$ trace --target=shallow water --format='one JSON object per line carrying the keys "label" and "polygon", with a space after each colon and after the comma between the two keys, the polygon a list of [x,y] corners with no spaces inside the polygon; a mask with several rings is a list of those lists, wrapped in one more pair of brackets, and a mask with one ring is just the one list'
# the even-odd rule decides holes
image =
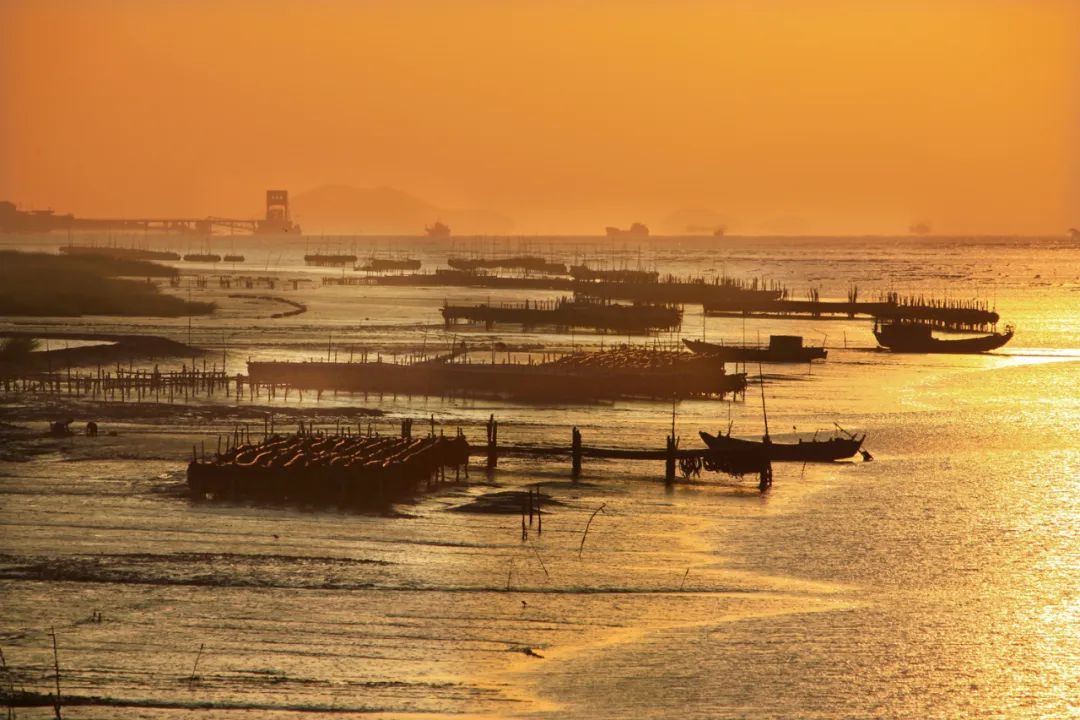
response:
{"label": "shallow water", "polygon": [[[1049,239],[654,240],[630,247],[577,238],[509,240],[510,250],[676,272],[712,271],[780,280],[798,296],[820,285],[823,297],[842,297],[853,282],[869,297],[884,290],[986,299],[1018,328],[1012,344],[986,357],[898,355],[874,351],[869,321],[703,319],[698,308],[687,308],[683,335],[732,340],[790,332],[830,346],[825,364],[765,367],[770,431],[778,439],[833,432],[833,422],[867,435],[874,461],[819,466],[779,465],[771,492],[711,477],[665,489],[656,464],[586,460],[582,482],[569,482],[567,462],[503,459],[491,484],[476,470],[471,482],[398,506],[394,516],[371,516],[326,509],[188,502],[181,492],[190,447],[253,419],[250,410],[174,407],[137,413],[93,407],[114,437],[18,441],[22,462],[0,461],[0,643],[16,687],[47,693],[52,683],[50,627],[56,627],[64,692],[128,703],[128,707],[69,707],[66,717],[311,716],[330,714],[623,717],[1074,717],[1080,714],[1080,541],[1076,521],[1080,507],[1080,322],[1080,249]],[[204,291],[222,304],[218,317],[192,320],[192,341],[224,352],[231,373],[249,358],[319,357],[365,346],[387,354],[449,346],[436,309],[443,299],[508,300],[522,294],[444,288],[325,288],[313,283],[300,289]],[[671,405],[644,401],[556,408],[487,401],[305,395],[272,402],[279,413],[316,409],[319,424],[330,427],[352,407],[377,406],[388,414],[371,422],[386,433],[405,415],[463,426],[472,439],[491,412],[500,419],[500,440],[567,443],[572,424],[597,445],[661,448],[671,422]],[[389,240],[245,240],[228,241],[253,261],[249,273],[313,277],[342,272],[302,268],[303,247],[388,254]],[[680,402],[675,424],[686,445],[703,429],[753,437],[764,431],[759,396],[736,402]],[[479,494],[536,483],[557,502],[522,542],[520,517],[450,512]],[[495,342],[558,349],[626,341],[623,337],[498,329],[492,333],[455,327],[482,354]],[[9,319],[2,328],[136,330],[130,319]],[[451,253],[489,249],[490,241],[455,241],[454,247],[417,239],[404,247],[430,267]],[[227,298],[245,292],[298,299],[310,309],[296,317],[268,320],[280,304]],[[136,331],[187,339],[187,319],[140,321]],[[48,247],[61,241],[4,238],[5,244]],[[18,413],[39,429],[45,416],[31,408]],[[19,717],[51,717],[52,708],[20,709]]]}

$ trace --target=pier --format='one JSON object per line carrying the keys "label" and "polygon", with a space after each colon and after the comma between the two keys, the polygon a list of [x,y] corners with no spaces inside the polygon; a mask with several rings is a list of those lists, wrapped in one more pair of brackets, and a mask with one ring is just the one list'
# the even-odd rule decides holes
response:
{"label": "pier", "polygon": [[[0,391],[6,394],[47,395],[77,399],[129,402],[179,402],[210,397],[222,393],[229,398],[232,392],[232,378],[215,365],[198,370],[193,363],[190,367],[185,365],[179,370],[161,371],[155,366],[152,370],[124,368],[118,365],[110,369],[99,367],[94,371],[33,372],[18,374],[0,374]],[[239,392],[241,384],[237,382],[237,400],[242,397]]]}
{"label": "pier", "polygon": [[664,483],[675,483],[679,471],[685,480],[699,476],[702,470],[735,476],[756,475],[762,493],[772,486],[772,468],[768,458],[758,452],[720,452],[707,448],[681,449],[674,431],[666,437],[664,448],[656,450],[586,447],[578,427],[572,428],[570,447],[531,445],[498,445],[498,423],[493,414],[486,423],[486,445],[470,445],[459,427],[453,435],[437,434],[433,418],[427,436],[413,438],[413,419],[400,420],[400,437],[382,436],[358,425],[355,429],[337,424],[331,434],[302,423],[294,434],[277,434],[271,417],[265,420],[262,439],[253,441],[248,428],[238,426],[230,435],[218,437],[216,449],[208,455],[205,446],[194,446],[186,477],[190,496],[195,499],[234,500],[238,499],[331,504],[358,507],[378,507],[437,488],[449,481],[447,470],[452,470],[454,484],[468,479],[470,458],[481,457],[488,476],[496,471],[500,457],[569,457],[571,479],[578,480],[581,476],[584,458],[596,458],[664,462]]}

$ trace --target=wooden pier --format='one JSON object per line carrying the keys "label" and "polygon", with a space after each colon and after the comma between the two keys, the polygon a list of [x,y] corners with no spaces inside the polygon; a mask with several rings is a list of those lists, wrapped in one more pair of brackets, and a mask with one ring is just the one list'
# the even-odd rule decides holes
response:
{"label": "wooden pier", "polygon": [[[232,394],[233,379],[215,365],[198,369],[193,362],[190,367],[185,365],[179,370],[161,371],[155,366],[153,370],[124,368],[118,365],[107,370],[100,366],[94,371],[34,372],[16,375],[10,374],[0,375],[0,391],[6,394],[46,395],[76,399],[129,402],[179,402],[210,397],[223,393],[227,398]],[[237,400],[241,397],[239,392],[241,385],[237,382]]]}
{"label": "wooden pier", "polygon": [[526,445],[506,446],[498,445],[498,423],[492,414],[486,425],[486,446],[470,445],[459,428],[452,437],[435,433],[434,418],[427,437],[413,438],[413,420],[401,419],[400,437],[375,434],[338,426],[329,434],[301,425],[295,434],[275,434],[271,420],[265,425],[262,439],[252,442],[249,432],[237,428],[231,435],[218,438],[217,449],[208,456],[205,448],[193,447],[187,474],[189,493],[195,499],[236,500],[240,499],[331,504],[342,506],[378,507],[448,483],[447,469],[452,469],[454,483],[468,479],[470,457],[482,457],[488,474],[495,473],[500,455],[523,457],[570,456],[572,479],[580,478],[584,457],[665,462],[664,483],[675,483],[679,469],[684,479],[699,476],[702,470],[737,476],[756,475],[762,493],[772,485],[772,465],[762,453],[722,453],[706,448],[688,450],[679,448],[679,438],[669,434],[663,450],[652,450],[585,447],[578,427],[571,430],[571,447]]}

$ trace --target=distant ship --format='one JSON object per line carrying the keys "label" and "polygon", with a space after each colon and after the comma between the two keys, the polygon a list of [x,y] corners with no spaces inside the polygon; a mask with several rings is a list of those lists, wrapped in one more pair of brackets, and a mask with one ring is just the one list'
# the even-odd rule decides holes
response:
{"label": "distant ship", "polygon": [[1072,241],[1080,242],[1080,229],[1074,228],[1070,228],[1068,232],[1069,232],[1069,236]]}
{"label": "distant ship", "polygon": [[623,230],[617,227],[609,226],[605,228],[607,237],[616,238],[645,238],[649,237],[649,228],[642,223],[636,222],[632,224],[628,230]]}
{"label": "distant ship", "polygon": [[909,233],[916,235],[926,235],[932,232],[932,226],[927,222],[917,222],[909,226]]}
{"label": "distant ship", "polygon": [[428,237],[437,238],[450,238],[451,230],[449,226],[440,221],[437,221],[432,225],[425,227],[425,232]]}
{"label": "distant ship", "polygon": [[13,233],[46,233],[54,230],[71,228],[75,220],[73,214],[57,215],[51,210],[34,210],[26,211],[18,210],[12,201],[0,201],[0,232]]}

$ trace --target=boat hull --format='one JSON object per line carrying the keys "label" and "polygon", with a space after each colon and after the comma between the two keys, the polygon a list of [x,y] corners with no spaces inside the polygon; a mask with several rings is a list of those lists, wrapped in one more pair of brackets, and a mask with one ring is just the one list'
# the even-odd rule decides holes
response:
{"label": "boat hull", "polygon": [[753,362],[798,363],[809,362],[816,359],[824,359],[828,356],[825,348],[813,347],[785,348],[728,346],[699,341],[684,339],[684,343],[688,349],[697,354],[708,356],[726,362]]}
{"label": "boat hull", "polygon": [[980,337],[950,340],[944,340],[932,337],[926,338],[899,338],[875,329],[874,334],[880,346],[895,352],[908,353],[973,354],[987,352],[1000,348],[1010,341],[1013,335],[1012,330],[1003,334],[997,333]]}
{"label": "boat hull", "polygon": [[800,441],[795,444],[787,444],[746,440],[722,435],[715,435],[700,431],[699,435],[709,448],[718,452],[749,451],[756,448],[765,454],[771,462],[831,462],[850,458],[860,450],[865,437],[845,438],[834,438],[824,441]]}

